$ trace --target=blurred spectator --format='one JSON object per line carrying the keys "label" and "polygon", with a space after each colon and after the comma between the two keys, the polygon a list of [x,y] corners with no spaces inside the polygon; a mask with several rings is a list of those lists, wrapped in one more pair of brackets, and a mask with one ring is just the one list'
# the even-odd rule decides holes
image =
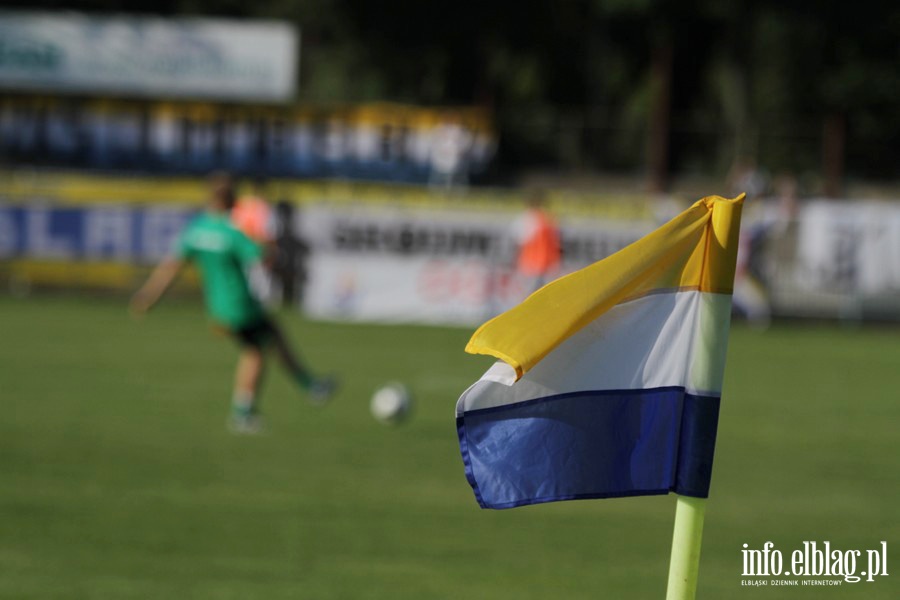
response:
{"label": "blurred spectator", "polygon": [[742,154],[736,159],[727,177],[727,186],[732,197],[745,193],[749,202],[764,195],[768,190],[769,184],[768,177],[764,171],[759,168],[754,158]]}
{"label": "blurred spectator", "polygon": [[786,264],[794,264],[795,237],[794,233],[798,209],[798,186],[796,178],[790,174],[783,174],[774,181],[775,198],[758,198],[748,203],[747,217],[742,228],[738,254],[733,298],[735,307],[752,325],[766,328],[771,320],[771,303],[768,291],[776,275],[776,270]]}
{"label": "blurred spectator", "polygon": [[293,205],[284,199],[277,203],[276,210],[277,217],[276,222],[277,226],[276,241],[277,251],[273,271],[276,278],[281,287],[282,297],[282,303],[286,306],[294,304],[302,299],[308,275],[307,270],[307,260],[310,250],[308,244],[295,233],[299,230],[298,217]]}
{"label": "blurred spectator", "polygon": [[775,229],[774,233],[782,234],[796,221],[799,210],[799,198],[798,194],[799,186],[797,179],[793,174],[787,173],[779,176],[774,180],[775,203],[772,207],[773,214],[771,216],[772,227]]}
{"label": "blurred spectator", "polygon": [[454,121],[448,121],[435,128],[432,134],[431,163],[431,177],[430,182],[432,186],[449,189],[454,187],[468,184],[468,169],[467,158],[472,141],[472,135],[458,123]]}

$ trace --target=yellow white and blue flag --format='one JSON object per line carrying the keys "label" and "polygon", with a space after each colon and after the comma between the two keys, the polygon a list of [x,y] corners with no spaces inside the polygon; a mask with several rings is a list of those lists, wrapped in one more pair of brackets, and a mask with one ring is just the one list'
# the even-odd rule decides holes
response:
{"label": "yellow white and blue flag", "polygon": [[735,198],[705,197],[657,230],[607,258],[546,285],[516,307],[482,325],[472,337],[465,351],[501,359],[459,398],[456,410],[458,435],[467,478],[482,508],[503,508],[562,500],[676,493],[696,497],[708,497],[726,353],[742,198]]}

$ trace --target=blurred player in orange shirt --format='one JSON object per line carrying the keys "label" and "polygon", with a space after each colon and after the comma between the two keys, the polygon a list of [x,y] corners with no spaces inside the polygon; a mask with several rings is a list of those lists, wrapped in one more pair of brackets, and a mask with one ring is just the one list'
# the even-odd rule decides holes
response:
{"label": "blurred player in orange shirt", "polygon": [[[233,224],[248,237],[262,247],[266,255],[275,257],[277,252],[276,241],[276,226],[275,213],[268,201],[265,194],[265,181],[261,178],[257,178],[252,181],[250,193],[240,197],[231,211],[231,219]],[[271,270],[256,269],[249,275],[251,288],[255,295],[262,301],[267,304],[273,301],[274,291],[274,279]]]}
{"label": "blurred player in orange shirt", "polygon": [[232,221],[236,227],[252,240],[263,246],[274,243],[275,237],[275,222],[274,213],[265,195],[265,182],[260,177],[253,181],[251,188],[251,193],[240,197],[231,212]]}
{"label": "blurred player in orange shirt", "polygon": [[514,236],[518,246],[518,253],[516,266],[518,274],[525,280],[528,293],[532,293],[550,281],[558,272],[561,260],[561,249],[559,229],[555,221],[544,208],[544,196],[538,192],[533,192],[528,198],[528,207],[526,212],[514,222]]}

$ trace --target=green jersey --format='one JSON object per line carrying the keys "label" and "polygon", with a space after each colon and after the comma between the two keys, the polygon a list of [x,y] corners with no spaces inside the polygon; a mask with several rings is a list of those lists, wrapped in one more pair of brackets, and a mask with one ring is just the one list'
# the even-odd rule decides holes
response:
{"label": "green jersey", "polygon": [[261,258],[262,252],[260,247],[232,225],[228,216],[205,212],[191,221],[178,240],[176,251],[178,258],[192,262],[198,267],[202,279],[207,309],[213,320],[232,329],[239,329],[252,324],[263,316],[264,312],[260,303],[250,291],[247,274],[249,267]]}

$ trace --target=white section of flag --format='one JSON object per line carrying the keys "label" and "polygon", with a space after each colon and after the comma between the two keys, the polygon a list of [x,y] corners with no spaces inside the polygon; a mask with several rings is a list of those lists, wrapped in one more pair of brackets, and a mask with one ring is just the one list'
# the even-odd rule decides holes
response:
{"label": "white section of flag", "polygon": [[[684,387],[688,393],[719,396],[721,392],[721,375],[712,384],[712,389],[694,389],[691,383],[697,361],[701,332],[709,326],[719,325],[730,318],[731,295],[704,292],[671,290],[658,292],[617,305],[567,339],[516,382],[514,369],[500,360],[460,397],[456,410],[457,416],[469,411],[501,406],[572,392],[607,390],[637,390],[664,387]],[[723,373],[725,344],[719,344],[722,350],[714,360],[718,365],[705,365],[704,371]]]}

